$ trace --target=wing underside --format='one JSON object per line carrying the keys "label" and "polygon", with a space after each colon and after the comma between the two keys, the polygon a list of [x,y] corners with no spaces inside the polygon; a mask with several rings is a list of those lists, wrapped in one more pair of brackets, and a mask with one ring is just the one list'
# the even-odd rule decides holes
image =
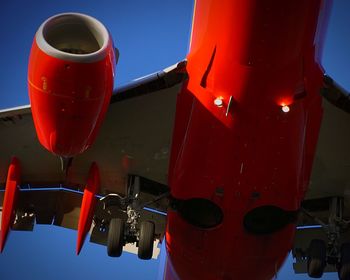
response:
{"label": "wing underside", "polygon": [[[66,170],[62,170],[60,159],[46,151],[38,142],[29,106],[0,111],[0,135],[1,139],[0,152],[0,220],[8,167],[11,159],[14,155],[21,163],[21,181],[13,230],[33,230],[34,224],[43,224],[59,226],[75,230],[77,229],[81,207],[83,191],[86,183],[90,166],[94,161],[99,166],[101,183],[92,225],[90,229],[90,241],[106,246],[108,228],[109,214],[104,210],[105,204],[98,199],[113,192],[123,197],[127,194],[130,177],[138,177],[140,182],[140,195],[139,200],[141,204],[151,201],[168,192],[167,181],[168,163],[177,94],[186,75],[184,62],[180,62],[172,67],[138,80],[117,90],[112,97],[108,113],[95,143],[91,149],[73,159]],[[156,245],[162,240],[165,230],[166,210],[168,202],[166,197],[146,205],[141,211],[141,223],[144,219],[155,223],[155,239]],[[135,252],[132,244],[126,245],[123,250]],[[158,246],[154,247],[153,258],[159,254]]]}
{"label": "wing underside", "polygon": [[307,273],[307,267],[308,257],[312,240],[321,240],[328,244],[328,259],[332,258],[336,260],[334,265],[328,263],[325,268],[325,272],[337,272],[336,264],[340,257],[339,246],[342,244],[350,242],[350,183],[350,150],[349,146],[350,140],[350,114],[343,107],[337,105],[333,102],[329,102],[326,97],[323,101],[324,113],[315,157],[313,167],[311,179],[307,194],[302,206],[292,253],[294,258],[294,262],[293,266],[296,273]]}

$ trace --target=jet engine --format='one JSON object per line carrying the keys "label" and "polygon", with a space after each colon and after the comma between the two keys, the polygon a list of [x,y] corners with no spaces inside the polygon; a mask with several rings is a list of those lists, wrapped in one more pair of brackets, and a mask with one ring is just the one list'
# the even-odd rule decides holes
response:
{"label": "jet engine", "polygon": [[112,39],[104,25],[94,18],[86,15],[75,13],[66,13],[53,16],[45,21],[39,28],[34,38],[29,59],[28,74],[28,87],[33,119],[39,141],[49,151],[62,157],[71,157],[83,152],[93,144],[108,108],[113,89],[116,55]]}

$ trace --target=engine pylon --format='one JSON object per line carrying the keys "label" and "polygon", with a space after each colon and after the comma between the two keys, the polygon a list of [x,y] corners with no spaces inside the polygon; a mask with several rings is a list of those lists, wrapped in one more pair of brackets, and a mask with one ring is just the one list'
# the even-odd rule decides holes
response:
{"label": "engine pylon", "polygon": [[6,185],[3,203],[1,225],[0,248],[0,252],[2,252],[4,248],[7,238],[8,234],[13,223],[14,222],[16,205],[19,190],[18,186],[20,183],[20,164],[19,160],[15,157],[13,157],[9,166],[7,177]]}
{"label": "engine pylon", "polygon": [[78,231],[77,244],[76,250],[77,256],[80,252],[82,247],[85,240],[86,236],[89,231],[91,227],[94,211],[96,203],[96,194],[98,193],[100,186],[100,179],[99,170],[97,165],[94,161],[91,166],[89,172],[87,183],[84,191],[79,219],[78,227]]}

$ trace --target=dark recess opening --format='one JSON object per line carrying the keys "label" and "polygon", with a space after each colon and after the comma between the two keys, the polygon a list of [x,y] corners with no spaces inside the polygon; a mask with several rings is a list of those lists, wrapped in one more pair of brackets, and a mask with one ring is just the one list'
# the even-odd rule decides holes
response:
{"label": "dark recess opening", "polygon": [[275,206],[268,205],[264,206],[258,207],[252,210],[245,215],[243,223],[246,230],[252,233],[257,234],[270,234],[276,232],[280,230],[290,223],[293,223],[296,219],[297,215],[297,211],[286,211],[280,208]]}
{"label": "dark recess opening", "polygon": [[217,226],[222,223],[223,217],[223,213],[220,207],[211,201],[207,199],[197,198],[181,201],[178,210],[181,216],[189,223],[197,227],[204,229],[209,229]]}

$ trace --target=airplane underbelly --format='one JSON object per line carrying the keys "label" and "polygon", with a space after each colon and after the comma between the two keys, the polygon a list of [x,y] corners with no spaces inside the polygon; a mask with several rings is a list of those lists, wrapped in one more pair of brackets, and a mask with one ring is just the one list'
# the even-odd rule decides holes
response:
{"label": "airplane underbelly", "polygon": [[246,1],[196,1],[192,36],[187,68],[189,79],[178,96],[169,172],[169,183],[171,194],[176,201],[173,212],[168,214],[167,245],[171,263],[181,279],[269,279],[274,276],[291,248],[295,229],[293,224],[308,184],[314,152],[322,115],[321,98],[318,92],[322,84],[322,69],[315,58],[316,47],[322,45],[322,39],[315,36],[321,1]]}

